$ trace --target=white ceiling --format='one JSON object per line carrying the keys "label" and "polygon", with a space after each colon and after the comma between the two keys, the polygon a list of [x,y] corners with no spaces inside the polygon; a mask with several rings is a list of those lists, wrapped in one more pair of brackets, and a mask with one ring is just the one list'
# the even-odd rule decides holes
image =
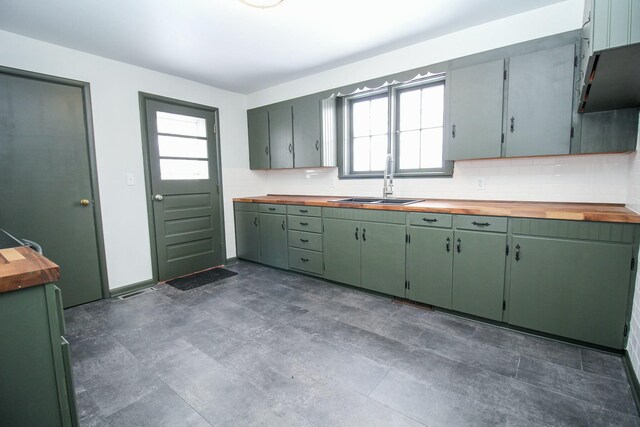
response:
{"label": "white ceiling", "polygon": [[251,8],[236,0],[0,0],[0,29],[124,62],[156,70],[240,93],[248,93],[434,37],[561,1],[557,0],[396,0],[391,1],[367,0],[287,0],[273,9]]}

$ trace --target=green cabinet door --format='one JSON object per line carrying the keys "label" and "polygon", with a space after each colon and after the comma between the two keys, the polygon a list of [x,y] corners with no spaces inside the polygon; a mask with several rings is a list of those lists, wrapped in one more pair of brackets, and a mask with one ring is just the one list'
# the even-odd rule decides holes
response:
{"label": "green cabinet door", "polygon": [[312,95],[295,100],[293,104],[293,135],[295,150],[294,166],[297,168],[304,167],[317,167],[322,166],[320,140],[320,130],[321,116],[320,109],[321,101],[316,95]]}
{"label": "green cabinet door", "polygon": [[270,143],[271,165],[271,169],[293,168],[293,151],[292,108],[290,104],[279,104],[269,109],[269,133]]}
{"label": "green cabinet door", "polygon": [[575,48],[573,44],[509,58],[508,93],[506,144],[506,157],[525,156],[570,154],[571,137]]}
{"label": "green cabinet door", "polygon": [[506,262],[506,235],[496,233],[455,230],[453,243],[454,257],[452,304],[454,310],[498,321],[502,320],[505,266]]}
{"label": "green cabinet door", "polygon": [[447,136],[448,148],[447,160],[454,160],[501,157],[502,122],[503,110],[504,61],[500,60],[451,71],[447,81],[450,89],[449,124],[445,132]]}
{"label": "green cabinet door", "polygon": [[250,164],[250,169],[270,169],[269,122],[268,113],[266,109],[255,109],[247,111]]}
{"label": "green cabinet door", "polygon": [[326,279],[357,286],[361,285],[361,250],[360,243],[362,227],[359,221],[325,218],[323,222],[324,227],[323,240],[325,271],[324,275]]}
{"label": "green cabinet door", "polygon": [[389,224],[366,222],[361,222],[362,231],[361,238],[361,286],[368,289],[387,294],[401,297],[405,297],[405,263],[406,229],[405,225]]}
{"label": "green cabinet door", "polygon": [[410,237],[408,267],[410,285],[407,297],[412,300],[444,308],[451,309],[453,270],[453,255],[454,247],[452,230],[426,227],[412,227],[408,228]]}
{"label": "green cabinet door", "polygon": [[514,236],[512,245],[510,294],[508,323],[519,326],[618,349],[623,348],[623,335],[631,269],[632,245],[533,237]]}
{"label": "green cabinet door", "polygon": [[259,213],[260,235],[260,254],[261,262],[268,265],[280,268],[288,268],[288,251],[287,236],[286,215]]}
{"label": "green cabinet door", "polygon": [[236,249],[237,257],[243,259],[258,262],[260,261],[260,242],[259,223],[258,212],[248,212],[236,210],[235,215],[236,241]]}

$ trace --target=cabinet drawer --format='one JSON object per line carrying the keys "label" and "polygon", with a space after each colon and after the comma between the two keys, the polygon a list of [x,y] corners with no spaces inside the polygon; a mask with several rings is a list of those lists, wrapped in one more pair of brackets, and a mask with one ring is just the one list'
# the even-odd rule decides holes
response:
{"label": "cabinet drawer", "polygon": [[294,231],[290,230],[288,233],[288,238],[289,246],[292,247],[301,248],[316,251],[322,251],[322,234],[311,233],[307,232],[299,231]]}
{"label": "cabinet drawer", "polygon": [[287,208],[287,212],[288,214],[304,216],[308,216],[321,217],[321,207],[313,206],[288,205]]}
{"label": "cabinet drawer", "polygon": [[286,214],[286,205],[270,204],[260,204],[260,212],[263,213],[284,214]]}
{"label": "cabinet drawer", "polygon": [[455,225],[456,229],[461,229],[481,231],[503,232],[507,232],[507,218],[502,217],[482,216],[456,215],[455,218]]}
{"label": "cabinet drawer", "polygon": [[242,202],[234,202],[234,207],[236,211],[257,212],[258,212],[258,204],[254,203]]}
{"label": "cabinet drawer", "polygon": [[451,228],[452,224],[452,214],[421,213],[408,213],[408,219],[409,225],[420,226],[427,226],[443,228]]}
{"label": "cabinet drawer", "polygon": [[308,217],[292,215],[288,215],[288,225],[290,230],[308,231],[311,232],[320,233],[322,230],[322,223],[321,218],[315,217]]}
{"label": "cabinet drawer", "polygon": [[289,248],[289,267],[293,269],[304,271],[320,275],[323,273],[322,260],[322,252],[316,252],[295,248]]}

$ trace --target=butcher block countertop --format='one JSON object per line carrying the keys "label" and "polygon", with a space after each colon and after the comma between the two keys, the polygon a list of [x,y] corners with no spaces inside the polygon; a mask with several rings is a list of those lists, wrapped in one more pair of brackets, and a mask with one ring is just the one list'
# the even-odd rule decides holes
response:
{"label": "butcher block countertop", "polygon": [[313,196],[291,195],[268,195],[252,197],[234,198],[234,202],[285,204],[331,207],[373,209],[380,210],[392,210],[410,212],[423,212],[480,215],[511,217],[606,222],[635,223],[640,224],[640,215],[620,204],[573,203],[506,201],[491,201],[428,199],[415,203],[401,206],[351,203],[337,202],[336,200],[347,198],[351,196]]}
{"label": "butcher block countertop", "polygon": [[25,246],[12,248],[0,249],[0,293],[8,292],[29,287],[40,285],[56,281],[60,278],[60,271],[59,266],[52,262],[42,255],[30,248]]}

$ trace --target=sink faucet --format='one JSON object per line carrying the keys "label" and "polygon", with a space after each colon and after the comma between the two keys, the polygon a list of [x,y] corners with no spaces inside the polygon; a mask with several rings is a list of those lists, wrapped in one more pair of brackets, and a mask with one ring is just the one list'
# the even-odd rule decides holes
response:
{"label": "sink faucet", "polygon": [[391,152],[386,156],[385,163],[384,173],[383,192],[383,198],[388,198],[386,197],[393,194],[393,165],[394,161]]}

